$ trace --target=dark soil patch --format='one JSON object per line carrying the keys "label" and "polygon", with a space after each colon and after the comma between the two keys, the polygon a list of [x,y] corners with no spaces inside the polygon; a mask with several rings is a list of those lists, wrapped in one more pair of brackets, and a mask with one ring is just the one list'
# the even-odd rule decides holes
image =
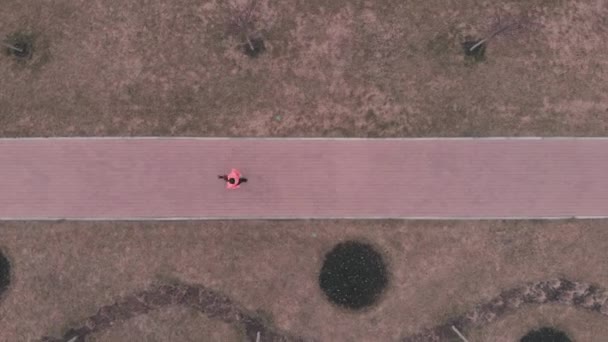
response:
{"label": "dark soil patch", "polygon": [[32,47],[29,43],[25,42],[19,42],[14,44],[15,49],[11,49],[12,51],[12,55],[18,58],[24,59],[28,59],[31,58],[32,52]]}
{"label": "dark soil patch", "polygon": [[572,342],[570,338],[563,332],[549,327],[544,327],[537,330],[533,330],[529,332],[523,337],[520,340],[520,342]]}
{"label": "dark soil patch", "polygon": [[243,51],[246,55],[252,58],[255,58],[266,50],[265,44],[263,39],[261,38],[254,38],[249,40],[251,44],[248,42],[246,42],[242,45]]}
{"label": "dark soil patch", "polygon": [[7,290],[10,284],[10,263],[7,257],[0,251],[0,296]]}
{"label": "dark soil patch", "polygon": [[33,38],[31,35],[18,33],[12,35],[5,41],[3,45],[5,49],[7,55],[15,57],[16,59],[25,60],[31,59],[33,54]]}
{"label": "dark soil patch", "polygon": [[472,59],[479,62],[485,60],[485,52],[487,44],[484,43],[477,45],[480,40],[468,39],[462,43],[462,45],[464,52],[466,58]]}
{"label": "dark soil patch", "polygon": [[327,253],[319,277],[319,285],[330,301],[335,304],[349,309],[356,310],[370,306],[374,304],[387,285],[388,281],[386,266],[381,255],[370,245],[354,241],[348,241],[336,245],[331,251]]}

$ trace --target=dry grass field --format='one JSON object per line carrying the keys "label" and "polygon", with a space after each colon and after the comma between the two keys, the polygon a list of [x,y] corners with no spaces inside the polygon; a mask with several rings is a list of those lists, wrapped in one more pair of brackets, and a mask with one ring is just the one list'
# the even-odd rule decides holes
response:
{"label": "dry grass field", "polygon": [[[605,135],[608,131],[608,64],[607,60],[608,6],[604,0],[576,1],[441,1],[284,1],[258,0],[251,21],[266,49],[255,58],[247,57],[242,47],[245,41],[230,29],[231,15],[222,1],[179,0],[77,1],[4,0],[0,18],[0,34],[8,40],[24,37],[34,42],[30,60],[19,60],[9,55],[9,48],[0,55],[0,136],[84,136],[163,135],[186,136],[446,136]],[[490,33],[497,19],[530,23],[521,29],[498,36],[489,42],[482,63],[466,60],[462,46],[467,36],[480,38]],[[248,0],[234,0],[239,8],[246,8]]]}
{"label": "dry grass field", "polygon": [[[222,1],[103,0],[3,0],[0,15],[0,36],[6,44],[0,54],[0,137],[61,136],[329,136],[388,137],[471,136],[602,136],[608,134],[608,4],[604,1],[438,1],[258,1],[251,17],[245,17],[248,1],[236,1],[258,54],[250,58],[247,40],[228,25],[235,16]],[[455,326],[472,342],[519,341],[528,331],[550,326],[577,342],[595,342],[607,340],[608,234],[605,221],[424,221],[376,221],[97,222],[5,222],[0,225],[0,330],[0,341],[255,341],[259,332],[260,341],[461,341],[451,327]],[[325,255],[338,244],[351,239],[371,245],[385,261],[386,282],[369,306],[357,311],[332,304],[318,283]],[[462,44],[467,39],[479,39],[491,33],[497,19],[525,23],[521,29],[491,38],[480,61],[465,56]],[[547,342],[532,337],[521,342]]]}

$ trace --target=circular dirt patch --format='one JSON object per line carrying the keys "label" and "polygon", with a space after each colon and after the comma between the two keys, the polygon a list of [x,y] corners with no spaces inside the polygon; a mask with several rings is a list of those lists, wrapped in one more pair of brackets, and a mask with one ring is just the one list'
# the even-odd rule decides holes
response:
{"label": "circular dirt patch", "polygon": [[10,284],[10,263],[7,257],[0,251],[0,296],[7,290]]}
{"label": "circular dirt patch", "polygon": [[480,40],[468,39],[461,43],[464,51],[465,57],[474,59],[476,61],[482,61],[485,57],[486,43],[478,44]]}
{"label": "circular dirt patch", "polygon": [[354,241],[347,241],[336,245],[331,251],[327,253],[319,276],[319,285],[330,301],[335,304],[353,310],[361,309],[374,304],[387,285],[388,281],[386,266],[381,255],[371,245]]}
{"label": "circular dirt patch", "polygon": [[544,327],[537,330],[533,330],[529,332],[523,337],[520,340],[520,342],[573,342],[564,332],[548,327]]}
{"label": "circular dirt patch", "polygon": [[252,38],[254,39],[250,39],[250,41],[243,44],[243,52],[248,56],[254,58],[265,51],[266,50],[264,40],[260,38]]}

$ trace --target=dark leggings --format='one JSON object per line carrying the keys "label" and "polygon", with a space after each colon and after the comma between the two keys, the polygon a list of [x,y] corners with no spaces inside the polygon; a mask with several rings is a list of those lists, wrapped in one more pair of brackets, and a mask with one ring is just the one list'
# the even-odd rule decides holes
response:
{"label": "dark leggings", "polygon": [[[224,181],[229,182],[229,180],[227,175],[222,175],[218,176],[219,179],[223,179]],[[239,184],[247,182],[247,178],[239,178],[238,181],[237,185],[241,185]],[[235,184],[231,182],[230,182],[231,184]]]}

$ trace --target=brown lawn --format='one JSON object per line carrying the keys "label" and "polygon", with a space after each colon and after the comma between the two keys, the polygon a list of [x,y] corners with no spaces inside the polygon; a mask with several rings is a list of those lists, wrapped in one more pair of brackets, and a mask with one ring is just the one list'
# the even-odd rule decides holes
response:
{"label": "brown lawn", "polygon": [[[192,299],[173,305],[159,305],[147,314],[126,320],[116,319],[113,325],[90,334],[88,341],[241,341],[246,333],[247,319],[262,322],[258,329],[275,335],[308,341],[394,341],[447,322],[508,290],[528,283],[560,278],[593,285],[603,289],[607,288],[608,233],[605,220],[535,222],[451,221],[282,221],[139,223],[5,223],[1,225],[0,247],[12,262],[13,280],[0,305],[0,341],[31,341],[46,335],[59,337],[70,329],[82,328],[87,317],[94,316],[102,306],[110,306],[157,284],[187,284],[206,288],[228,298],[232,312],[250,317],[240,321],[217,312],[219,298],[198,308]],[[377,247],[387,263],[389,284],[376,305],[360,313],[350,312],[330,304],[321,291],[317,281],[324,254],[338,242],[352,239],[366,241]],[[515,341],[529,329],[547,325],[561,329],[577,341],[597,341],[608,334],[605,316],[570,298],[563,304],[525,304],[464,332],[474,341]]]}
{"label": "brown lawn", "polygon": [[[186,136],[494,136],[557,135],[596,136],[608,133],[607,5],[605,1],[415,1],[260,1],[255,22],[267,49],[256,58],[249,58],[238,49],[243,40],[226,32],[226,12],[218,2],[185,0],[69,1],[4,0],[0,14],[0,35],[10,43],[19,38],[33,43],[32,59],[16,60],[5,47],[0,55],[0,137],[163,135]],[[4,223],[0,225],[0,250],[11,260],[11,283],[0,299],[0,341],[34,341],[46,336],[70,341],[70,330],[93,324],[100,329],[87,335],[88,341],[252,341],[260,330],[261,340],[362,341],[397,341],[440,326],[517,287],[562,277],[582,286],[593,285],[599,288],[573,297],[561,291],[565,303],[526,304],[503,312],[490,305],[486,322],[462,330],[473,341],[517,341],[527,330],[549,325],[565,332],[575,341],[602,341],[608,334],[605,315],[584,305],[605,301],[608,236],[604,221],[497,222],[255,221],[248,222],[104,223]],[[358,314],[328,304],[316,281],[324,254],[337,242],[352,238],[375,244],[387,261],[389,285],[376,305]],[[499,36],[488,44],[484,62],[466,61],[461,44],[467,36],[481,37],[489,32],[493,16],[530,20],[535,24],[510,36]],[[128,307],[147,312],[129,319]],[[454,334],[444,340],[459,341]]]}
{"label": "brown lawn", "polygon": [[[608,6],[604,0],[576,1],[455,1],[433,0],[408,2],[398,1],[280,1],[258,0],[255,23],[267,50],[254,59],[247,57],[238,46],[244,41],[228,33],[228,13],[219,1],[178,0],[174,1],[68,1],[5,0],[0,15],[1,36],[30,35],[35,39],[32,60],[20,63],[4,53],[0,54],[0,136],[174,135],[179,136],[415,136],[574,135],[578,136],[605,135],[608,131],[608,66],[607,62]],[[489,33],[495,16],[532,22],[527,28],[491,40],[483,63],[466,62],[461,44],[467,36],[481,37]]]}

